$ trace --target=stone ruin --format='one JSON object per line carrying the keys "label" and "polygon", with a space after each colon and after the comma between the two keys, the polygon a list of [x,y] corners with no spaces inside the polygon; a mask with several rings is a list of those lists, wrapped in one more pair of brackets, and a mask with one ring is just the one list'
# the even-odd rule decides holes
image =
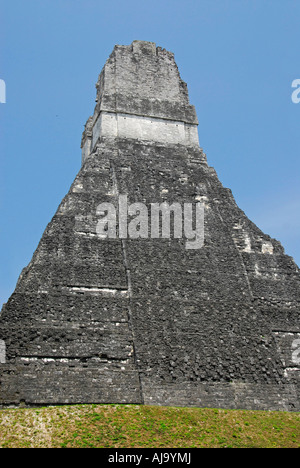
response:
{"label": "stone ruin", "polygon": [[[237,205],[231,191],[223,186],[199,145],[198,122],[194,106],[189,103],[187,85],[181,78],[172,53],[150,42],[135,41],[129,46],[117,45],[106,62],[97,82],[97,96],[94,114],[87,121],[82,139],[82,166],[74,182],[45,231],[29,265],[23,270],[12,295],[3,307],[0,317],[0,405],[45,405],[91,403],[115,403],[299,411],[300,329],[299,323],[300,285],[299,269],[292,258],[286,255],[280,243],[262,232]],[[200,203],[204,208],[204,242],[200,249],[187,249],[185,239],[172,237],[105,238],[98,235],[99,203],[111,203],[118,209],[119,195],[126,195],[130,203],[142,203],[148,207],[153,203]]]}

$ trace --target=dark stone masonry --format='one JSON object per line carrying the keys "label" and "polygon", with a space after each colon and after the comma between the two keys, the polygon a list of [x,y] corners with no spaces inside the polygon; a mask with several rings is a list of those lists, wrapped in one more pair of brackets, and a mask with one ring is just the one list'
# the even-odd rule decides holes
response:
{"label": "dark stone masonry", "polygon": [[[99,77],[94,115],[87,120],[82,140],[82,166],[74,182],[45,231],[29,265],[22,271],[14,292],[2,309],[0,317],[0,406],[88,403],[120,403],[270,410],[299,411],[300,329],[299,321],[300,289],[299,269],[277,240],[272,239],[253,224],[236,204],[231,191],[222,185],[198,143],[196,110],[189,102],[187,86],[181,79],[172,53],[149,42],[135,41],[129,46],[115,46]],[[100,203],[110,202],[117,208],[120,194],[127,195],[129,203],[140,202],[149,207],[151,203],[201,203],[204,207],[204,245],[198,249],[186,249],[186,238],[166,238],[100,238],[96,229],[99,218],[97,208]]]}

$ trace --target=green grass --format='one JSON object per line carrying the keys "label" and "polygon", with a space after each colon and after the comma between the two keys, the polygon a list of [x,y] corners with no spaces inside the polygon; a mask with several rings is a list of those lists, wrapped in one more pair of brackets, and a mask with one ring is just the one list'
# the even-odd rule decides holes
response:
{"label": "green grass", "polygon": [[300,448],[300,413],[191,408],[127,405],[75,405],[53,407],[6,409],[0,411],[0,448],[7,448],[145,448],[190,448],[194,447],[205,448]]}

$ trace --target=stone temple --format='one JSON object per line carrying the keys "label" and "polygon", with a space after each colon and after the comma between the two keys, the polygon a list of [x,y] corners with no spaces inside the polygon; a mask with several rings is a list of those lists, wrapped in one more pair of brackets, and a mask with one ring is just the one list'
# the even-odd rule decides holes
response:
{"label": "stone temple", "polygon": [[[181,79],[173,54],[151,42],[135,41],[130,45],[117,45],[106,62],[97,82],[97,96],[94,112],[85,125],[82,141],[82,166],[74,182],[45,231],[29,265],[22,271],[14,292],[2,309],[0,317],[0,406],[88,403],[116,403],[299,411],[300,331],[299,319],[300,301],[300,271],[291,257],[286,255],[280,243],[262,232],[237,205],[231,191],[220,182],[214,168],[210,167],[198,141],[198,124],[195,108],[189,102],[187,86]],[[164,237],[107,237],[98,235],[99,203],[110,203],[118,209],[119,195],[127,195],[129,203],[142,203],[147,206],[154,203],[200,203],[204,208],[204,244],[198,249],[186,249],[186,238]]]}

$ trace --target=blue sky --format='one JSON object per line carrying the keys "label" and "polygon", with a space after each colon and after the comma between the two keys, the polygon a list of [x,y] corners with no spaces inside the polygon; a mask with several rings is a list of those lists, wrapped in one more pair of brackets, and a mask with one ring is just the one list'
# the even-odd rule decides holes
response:
{"label": "blue sky", "polygon": [[222,183],[231,189],[239,206],[264,232],[281,241],[287,253],[300,265],[300,161],[300,104],[292,103],[292,81],[300,78],[299,41],[300,0],[153,0],[149,1],[51,0],[0,0],[0,78],[6,82],[6,104],[0,104],[0,306],[12,293],[22,268],[28,264],[44,230],[80,169],[81,159],[80,142],[84,124],[93,111],[97,77],[115,44],[129,44],[135,39],[150,41],[173,52],[183,80],[187,82],[191,103],[195,105],[199,121],[199,138],[210,165],[215,168]]}

